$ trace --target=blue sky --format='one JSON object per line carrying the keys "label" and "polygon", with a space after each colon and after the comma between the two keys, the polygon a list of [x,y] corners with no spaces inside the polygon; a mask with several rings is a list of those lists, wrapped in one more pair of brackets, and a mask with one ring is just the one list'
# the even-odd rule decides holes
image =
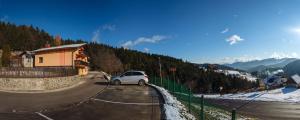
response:
{"label": "blue sky", "polygon": [[243,61],[273,57],[277,58],[288,57],[300,57],[300,6],[300,0],[195,0],[110,0],[87,1],[79,0],[68,1],[58,0],[0,0],[0,21],[8,21],[20,25],[24,24],[36,26],[47,31],[52,35],[60,35],[65,39],[69,38],[74,39],[82,39],[86,41],[95,41],[119,47],[123,46],[127,48],[153,53],[168,55],[172,56],[193,62],[202,63],[206,62],[215,63],[223,63],[237,61]]}

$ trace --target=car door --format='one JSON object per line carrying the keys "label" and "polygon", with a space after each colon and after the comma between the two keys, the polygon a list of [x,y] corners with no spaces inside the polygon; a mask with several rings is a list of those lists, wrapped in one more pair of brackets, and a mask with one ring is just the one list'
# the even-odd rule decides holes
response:
{"label": "car door", "polygon": [[130,84],[136,84],[137,83],[136,80],[136,72],[130,72],[130,77],[128,77],[127,83]]}
{"label": "car door", "polygon": [[130,84],[137,84],[140,79],[141,73],[139,72],[132,72],[132,74],[130,80],[129,79]]}
{"label": "car door", "polygon": [[128,84],[131,76],[131,72],[127,72],[122,75],[121,76],[121,82],[127,84]]}

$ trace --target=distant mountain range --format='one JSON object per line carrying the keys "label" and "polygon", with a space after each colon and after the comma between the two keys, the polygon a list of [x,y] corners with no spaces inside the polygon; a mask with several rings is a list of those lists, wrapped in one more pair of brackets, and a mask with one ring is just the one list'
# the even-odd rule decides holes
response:
{"label": "distant mountain range", "polygon": [[298,74],[300,75],[300,59],[292,58],[281,58],[283,59],[267,58],[269,59],[257,60],[246,62],[237,62],[230,64],[223,64],[223,66],[227,66],[231,68],[243,70],[248,72],[260,78],[264,78],[270,75],[274,74],[279,71],[283,71],[285,75],[289,76],[289,77],[293,75]]}
{"label": "distant mountain range", "polygon": [[223,64],[226,66],[250,72],[258,71],[262,71],[269,68],[276,68],[281,69],[285,67],[288,64],[297,60],[299,59],[293,58],[281,58],[283,59],[267,58],[269,59],[257,60],[245,62],[237,62],[230,64]]}

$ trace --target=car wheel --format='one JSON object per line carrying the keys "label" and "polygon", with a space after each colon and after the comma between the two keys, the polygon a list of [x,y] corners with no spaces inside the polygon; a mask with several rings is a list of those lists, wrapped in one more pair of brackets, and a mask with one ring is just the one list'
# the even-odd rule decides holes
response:
{"label": "car wheel", "polygon": [[114,83],[116,85],[120,85],[121,84],[120,80],[115,80]]}
{"label": "car wheel", "polygon": [[140,80],[138,83],[138,85],[143,86],[145,85],[145,81],[144,80]]}

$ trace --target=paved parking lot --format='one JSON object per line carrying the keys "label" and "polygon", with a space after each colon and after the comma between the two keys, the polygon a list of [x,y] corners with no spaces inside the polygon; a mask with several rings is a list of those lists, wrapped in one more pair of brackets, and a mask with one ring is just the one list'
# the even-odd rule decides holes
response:
{"label": "paved parking lot", "polygon": [[161,119],[161,100],[156,90],[148,86],[126,85],[116,86],[110,85],[108,86],[105,80],[97,78],[88,79],[86,83],[77,87],[68,90],[50,93],[27,94],[25,93],[6,93],[0,92],[0,98],[7,98],[5,99],[0,99],[0,120],[4,119],[7,120],[105,120],[154,120]]}
{"label": "paved parking lot", "polygon": [[93,98],[89,101],[75,108],[67,110],[45,113],[44,114],[49,117],[54,119],[73,120],[132,120],[159,120],[161,116],[160,101],[159,97],[154,89],[147,86],[142,87],[134,85],[130,85],[126,86],[111,86],[103,91],[102,93]]}

